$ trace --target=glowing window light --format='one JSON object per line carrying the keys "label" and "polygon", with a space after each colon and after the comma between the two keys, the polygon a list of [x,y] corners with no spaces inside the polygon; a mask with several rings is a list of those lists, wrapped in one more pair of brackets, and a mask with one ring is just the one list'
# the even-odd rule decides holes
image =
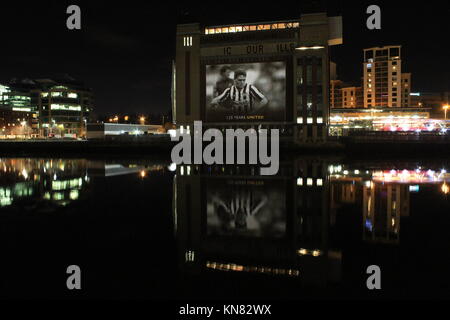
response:
{"label": "glowing window light", "polygon": [[298,178],[297,181],[297,186],[303,186],[303,178]]}
{"label": "glowing window light", "polygon": [[316,184],[317,182],[317,186],[323,186],[323,179],[319,178],[318,180],[317,178]]}
{"label": "glowing window light", "polygon": [[307,178],[307,186],[312,186],[313,184],[313,179],[311,178]]}
{"label": "glowing window light", "polygon": [[31,112],[31,108],[23,107],[13,107],[12,109],[13,111],[24,112]]}
{"label": "glowing window light", "polygon": [[303,117],[298,117],[297,120],[297,124],[303,124]]}
{"label": "glowing window light", "polygon": [[305,46],[300,46],[302,47],[297,47],[296,50],[302,50],[300,51],[309,50],[317,50],[325,48],[322,46],[313,46],[309,47]]}
{"label": "glowing window light", "polygon": [[73,111],[81,111],[81,106],[71,106],[56,104],[51,104],[51,110],[56,110]]}

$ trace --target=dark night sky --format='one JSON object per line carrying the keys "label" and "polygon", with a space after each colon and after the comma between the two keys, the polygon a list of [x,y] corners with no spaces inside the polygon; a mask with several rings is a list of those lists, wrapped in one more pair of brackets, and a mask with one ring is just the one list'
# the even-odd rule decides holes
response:
{"label": "dark night sky", "polygon": [[[216,25],[239,22],[255,22],[298,18],[300,13],[311,9],[310,2],[326,4],[330,15],[342,14],[344,21],[344,45],[332,49],[332,59],[338,63],[339,78],[346,81],[358,81],[362,74],[362,49],[366,47],[396,44],[403,45],[404,70],[412,73],[413,91],[449,91],[450,56],[450,5],[448,1],[428,1],[419,3],[411,1],[337,1],[326,1],[219,2],[211,1],[204,4],[192,2],[179,5],[173,2],[130,1],[122,2],[104,1],[86,2],[44,1],[27,5],[18,1],[14,4],[0,4],[1,45],[0,83],[15,78],[40,78],[66,74],[83,81],[94,90],[96,110],[98,114],[121,112],[151,113],[170,110],[170,98],[171,61],[174,55],[175,24],[183,21],[198,22],[209,25]],[[66,29],[66,7],[71,4],[78,4],[82,11],[82,31],[70,31]],[[367,16],[366,9],[369,4],[378,4],[382,10],[382,30],[370,31],[365,27]]]}

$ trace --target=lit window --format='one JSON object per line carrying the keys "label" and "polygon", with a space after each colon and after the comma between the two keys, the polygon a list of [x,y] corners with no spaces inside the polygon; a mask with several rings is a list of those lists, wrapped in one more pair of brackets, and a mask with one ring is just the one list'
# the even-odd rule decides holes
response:
{"label": "lit window", "polygon": [[192,45],[192,37],[184,37],[183,42],[185,47],[191,47]]}
{"label": "lit window", "polygon": [[297,120],[297,124],[303,124],[303,118],[302,117],[298,117]]}

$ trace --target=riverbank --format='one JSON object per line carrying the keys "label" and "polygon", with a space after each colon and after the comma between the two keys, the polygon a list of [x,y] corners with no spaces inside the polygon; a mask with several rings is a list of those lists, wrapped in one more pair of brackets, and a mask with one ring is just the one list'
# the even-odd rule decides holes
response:
{"label": "riverbank", "polygon": [[[143,156],[147,157],[170,158],[171,151],[176,142],[172,142],[169,137],[157,137],[159,138],[141,140],[137,139],[121,140],[91,140],[87,141],[71,140],[28,140],[20,141],[14,140],[0,141],[0,156],[78,156],[82,155],[97,156],[117,156],[136,157]],[[313,154],[346,154],[379,157],[386,155],[417,155],[421,156],[432,155],[450,155],[450,139],[439,139],[429,140],[425,139],[407,140],[385,139],[363,139],[359,137],[346,137],[324,143],[310,144],[294,144],[281,141],[280,146],[281,153],[296,154],[308,153]]]}

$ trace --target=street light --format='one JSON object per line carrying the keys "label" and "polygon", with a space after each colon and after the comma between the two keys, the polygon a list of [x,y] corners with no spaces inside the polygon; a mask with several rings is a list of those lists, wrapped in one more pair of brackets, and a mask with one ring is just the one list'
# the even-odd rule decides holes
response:
{"label": "street light", "polygon": [[445,115],[445,119],[447,119],[447,108],[448,110],[450,106],[447,104],[443,106],[444,111]]}

